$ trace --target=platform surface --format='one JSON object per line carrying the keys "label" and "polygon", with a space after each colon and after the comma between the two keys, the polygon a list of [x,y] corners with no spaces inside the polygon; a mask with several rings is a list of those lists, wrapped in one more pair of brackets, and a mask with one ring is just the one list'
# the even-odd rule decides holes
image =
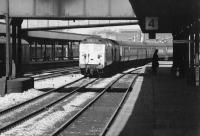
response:
{"label": "platform surface", "polygon": [[119,115],[110,129],[107,134],[107,136],[200,136],[200,89],[196,87],[187,84],[186,79],[177,77],[170,72],[172,62],[160,62],[160,65],[157,76],[150,73],[150,65],[144,66],[144,74],[141,75],[136,82],[133,89],[128,98]]}

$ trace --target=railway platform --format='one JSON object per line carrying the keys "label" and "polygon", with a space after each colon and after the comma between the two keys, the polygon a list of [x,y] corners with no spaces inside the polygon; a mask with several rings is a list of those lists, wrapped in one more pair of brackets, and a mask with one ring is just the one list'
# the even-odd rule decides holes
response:
{"label": "railway platform", "polygon": [[133,88],[119,115],[114,122],[107,134],[107,136],[145,136],[196,136],[200,135],[200,99],[199,101],[200,95],[199,88],[191,85],[188,85],[186,79],[177,77],[171,73],[172,62],[160,62],[159,69],[157,75],[150,74],[151,65],[147,65],[143,68],[144,72],[136,81],[136,83]]}

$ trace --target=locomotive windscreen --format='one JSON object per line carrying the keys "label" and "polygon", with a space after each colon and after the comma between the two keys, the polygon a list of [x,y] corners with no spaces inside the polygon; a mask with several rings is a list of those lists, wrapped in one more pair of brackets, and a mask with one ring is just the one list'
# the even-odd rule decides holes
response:
{"label": "locomotive windscreen", "polygon": [[80,44],[79,53],[79,63],[86,64],[86,63],[89,64],[104,64],[105,50],[105,44],[101,44],[87,43],[82,43]]}

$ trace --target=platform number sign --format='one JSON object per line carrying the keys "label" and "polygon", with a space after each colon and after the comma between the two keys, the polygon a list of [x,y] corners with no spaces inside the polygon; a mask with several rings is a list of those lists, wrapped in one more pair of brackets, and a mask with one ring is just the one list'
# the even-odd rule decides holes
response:
{"label": "platform number sign", "polygon": [[158,17],[146,17],[145,20],[145,29],[148,30],[158,30]]}

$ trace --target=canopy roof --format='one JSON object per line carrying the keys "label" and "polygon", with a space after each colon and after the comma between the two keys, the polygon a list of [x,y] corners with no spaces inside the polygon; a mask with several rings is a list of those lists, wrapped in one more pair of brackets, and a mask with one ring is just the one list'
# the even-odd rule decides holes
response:
{"label": "canopy roof", "polygon": [[179,31],[185,27],[192,24],[194,20],[198,20],[198,19],[200,15],[200,0],[129,0],[132,6],[137,17],[140,21],[140,25],[143,31],[147,32],[146,27],[145,21],[146,17],[157,17],[158,19],[158,29],[154,31],[159,32],[170,32]]}

